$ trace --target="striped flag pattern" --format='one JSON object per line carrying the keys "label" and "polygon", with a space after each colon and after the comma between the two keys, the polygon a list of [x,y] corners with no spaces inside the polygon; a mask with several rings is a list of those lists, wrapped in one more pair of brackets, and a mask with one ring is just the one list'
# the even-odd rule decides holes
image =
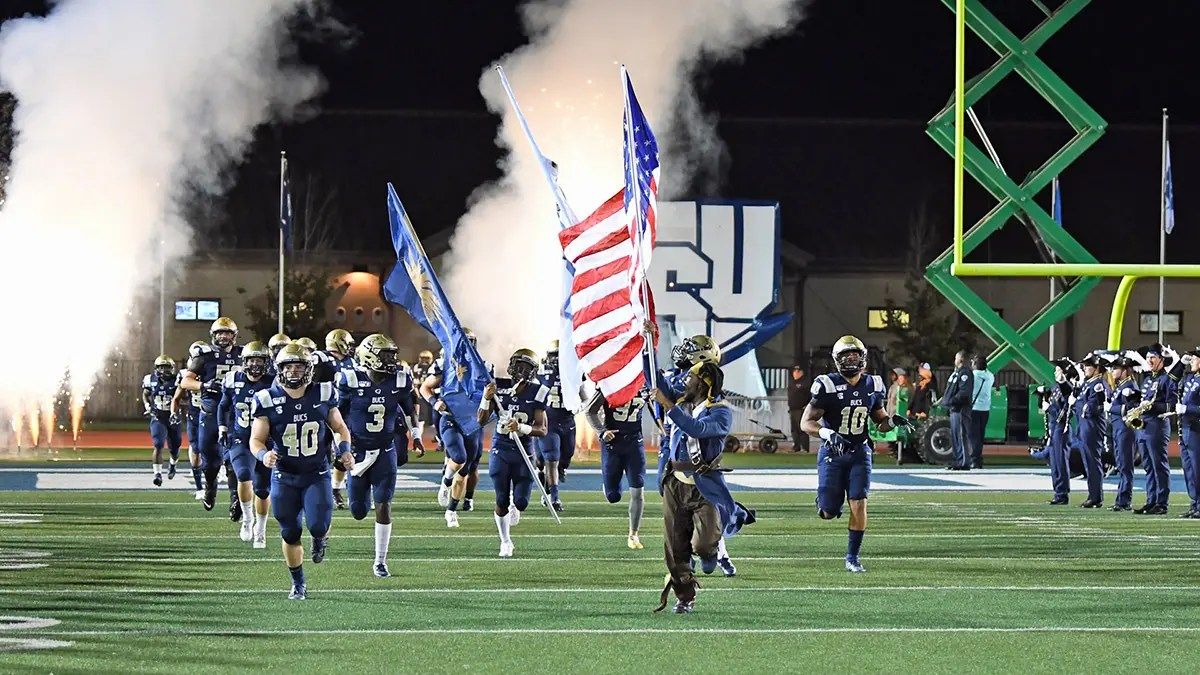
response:
{"label": "striped flag pattern", "polygon": [[[640,295],[632,285],[635,250],[625,210],[625,190],[622,189],[602,204],[597,210],[577,224],[560,232],[559,237],[566,259],[574,265],[575,271],[569,304],[575,348],[582,369],[599,388],[611,406],[617,407],[628,403],[645,385],[642,353],[645,346],[639,314]],[[653,316],[652,301],[646,298],[651,320]]]}

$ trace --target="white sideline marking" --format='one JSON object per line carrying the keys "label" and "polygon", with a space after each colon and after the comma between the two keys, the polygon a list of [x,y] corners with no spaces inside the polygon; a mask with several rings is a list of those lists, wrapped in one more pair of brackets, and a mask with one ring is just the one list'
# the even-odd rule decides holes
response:
{"label": "white sideline marking", "polygon": [[[1124,543],[1151,543],[1170,540],[1196,541],[1198,534],[1165,534],[1161,535],[1104,531],[1093,533],[1076,533],[1070,529],[1059,532],[1012,532],[951,534],[937,533],[869,533],[869,540],[886,539],[1055,539],[1118,541]],[[176,541],[180,539],[235,540],[237,534],[161,534],[155,535],[123,534],[103,535],[41,534],[23,533],[32,539],[45,540],[88,541],[165,540]],[[788,533],[739,533],[736,539],[845,539],[845,532],[840,530],[824,532]],[[608,534],[517,533],[520,538],[607,539],[625,541],[624,532]],[[497,534],[446,534],[440,533],[406,534],[392,533],[390,539],[497,539]],[[333,542],[346,539],[374,539],[374,534],[344,534],[339,532],[333,535]],[[641,534],[643,540],[661,538],[656,534]]]}
{"label": "white sideline marking", "polygon": [[[808,586],[786,587],[704,587],[701,592],[732,593],[793,592],[831,593],[888,592],[978,592],[982,591],[1003,592],[1173,592],[1200,593],[1200,586],[1024,586],[978,585],[974,586],[873,586],[851,587]],[[660,592],[661,588],[547,588],[380,588],[322,589],[309,590],[309,594],[327,594],[331,595],[354,594],[536,594],[559,593],[595,594],[650,593]],[[264,589],[198,589],[115,587],[87,589],[76,588],[56,589],[0,589],[0,595],[86,595],[119,594],[179,595],[241,594],[246,595],[268,594],[272,595],[284,593],[280,588]]]}
{"label": "white sideline marking", "polygon": [[1191,633],[1200,632],[1200,626],[1041,626],[1015,627],[961,627],[957,626],[909,627],[882,626],[878,627],[805,627],[783,628],[586,628],[514,628],[508,629],[426,628],[322,629],[271,629],[204,631],[172,628],[156,629],[52,631],[45,634],[71,637],[94,636],[197,636],[220,637],[297,635],[442,635],[451,634],[474,635],[603,635],[630,634],[788,634],[931,633],[1107,633],[1182,632]]}
{"label": "white sideline marking", "polygon": [[53,640],[37,638],[18,638],[0,637],[0,652],[12,652],[30,650],[40,650],[64,648],[74,646],[73,642],[67,641]]}
{"label": "white sideline marking", "polygon": [[[1113,562],[1129,562],[1128,556],[1114,556],[1102,557],[1087,555],[1073,557],[1055,554],[1042,556],[893,556],[879,555],[865,559],[868,565],[873,561],[930,562],[1036,562],[1040,564],[1074,564],[1084,561]],[[492,562],[503,564],[561,562],[621,562],[663,565],[661,558],[637,557],[528,557],[500,558],[493,556],[459,557],[392,557],[393,564],[409,563]],[[231,557],[75,557],[63,561],[64,565],[79,563],[195,564],[216,563],[257,563],[277,565],[281,562],[275,553],[270,557],[253,558]],[[757,557],[735,556],[735,562],[779,562],[844,561],[844,556],[769,556]],[[1200,555],[1182,557],[1153,557],[1151,562],[1200,562]],[[348,557],[334,556],[326,560],[340,562],[374,562],[374,557]]]}
{"label": "white sideline marking", "polygon": [[34,630],[45,628],[59,624],[58,620],[50,618],[31,617],[21,616],[10,616],[0,615],[0,631]]}

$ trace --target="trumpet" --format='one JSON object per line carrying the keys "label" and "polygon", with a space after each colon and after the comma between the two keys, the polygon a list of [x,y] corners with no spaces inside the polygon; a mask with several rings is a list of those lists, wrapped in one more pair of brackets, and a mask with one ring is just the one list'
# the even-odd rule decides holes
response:
{"label": "trumpet", "polygon": [[1149,398],[1126,412],[1123,417],[1123,421],[1127,428],[1136,431],[1144,428],[1145,423],[1141,416],[1154,405],[1157,394],[1157,386]]}

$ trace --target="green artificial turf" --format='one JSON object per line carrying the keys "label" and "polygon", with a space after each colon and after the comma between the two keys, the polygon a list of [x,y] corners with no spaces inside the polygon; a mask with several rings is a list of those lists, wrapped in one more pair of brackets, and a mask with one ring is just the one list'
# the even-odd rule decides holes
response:
{"label": "green artificial turf", "polygon": [[[862,554],[869,573],[854,576],[843,571],[846,519],[822,522],[813,513],[811,493],[741,492],[738,498],[757,509],[760,520],[728,543],[739,575],[704,577],[694,615],[652,614],[664,572],[659,499],[649,496],[641,551],[625,547],[626,504],[608,505],[595,493],[566,492],[562,526],[534,505],[513,531],[517,557],[500,560],[488,493],[480,495],[478,511],[461,514],[462,528],[447,531],[432,494],[399,493],[390,561],[393,578],[372,576],[373,526],[337,511],[327,561],[306,564],[310,600],[287,601],[289,582],[274,527],[264,552],[239,541],[223,507],[206,514],[187,492],[0,492],[0,616],[54,619],[60,623],[42,628],[0,629],[0,672],[220,672],[243,671],[340,672],[488,672],[549,669],[559,672],[999,672],[1196,672],[1200,659],[1200,559],[1196,521],[1046,506],[1044,495],[986,492],[880,492],[870,502],[871,519]],[[19,650],[20,640],[69,641],[53,649]]]}

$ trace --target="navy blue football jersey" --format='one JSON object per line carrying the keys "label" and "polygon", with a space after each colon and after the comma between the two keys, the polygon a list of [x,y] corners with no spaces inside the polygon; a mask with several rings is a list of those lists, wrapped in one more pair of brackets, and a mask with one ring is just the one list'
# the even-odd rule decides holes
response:
{"label": "navy blue football jersey", "polygon": [[821,422],[823,427],[832,429],[855,445],[866,443],[868,436],[868,421],[873,411],[883,408],[886,393],[881,377],[873,375],[862,375],[853,387],[839,372],[816,377],[811,388],[812,406],[823,411]]}
{"label": "navy blue football jersey", "polygon": [[175,378],[162,378],[156,373],[151,373],[143,377],[142,389],[149,393],[150,407],[151,412],[160,417],[169,415],[172,400],[175,390]]}
{"label": "navy blue football jersey", "polygon": [[319,350],[313,353],[314,372],[313,381],[318,382],[336,382],[338,374],[344,370],[356,368],[352,356],[348,355],[340,359],[336,358],[327,351]]}
{"label": "navy blue football jersey", "polygon": [[232,437],[245,442],[250,437],[252,400],[255,394],[271,386],[272,381],[265,376],[253,382],[244,371],[233,371],[226,374],[223,384],[223,394],[219,410],[226,411],[227,419],[223,417],[219,420],[220,424],[227,426]]}
{"label": "navy blue football jersey", "polygon": [[[496,396],[500,405],[497,417],[501,420],[511,417],[516,419],[519,423],[532,424],[537,411],[545,411],[549,394],[549,388],[535,381],[527,382],[518,393],[512,385],[511,380],[502,379],[497,381],[497,389]],[[500,434],[498,424],[492,442],[492,448],[503,450],[516,450],[516,446],[507,434]],[[522,439],[527,451],[531,450],[527,437]]]}
{"label": "navy blue football jersey", "polygon": [[340,402],[339,407],[351,434],[353,446],[357,449],[384,449],[392,445],[399,413],[407,400],[407,411],[411,411],[412,381],[407,368],[399,368],[395,375],[376,383],[371,380],[367,370],[358,368],[339,371],[337,382]]}
{"label": "navy blue football jersey", "polygon": [[543,366],[538,372],[537,381],[548,389],[546,408],[547,416],[550,421],[557,421],[574,417],[573,413],[565,407],[562,394],[561,374],[557,368],[550,368]]}
{"label": "navy blue football jersey", "polygon": [[317,383],[308,385],[304,394],[297,398],[290,397],[280,384],[275,384],[264,390],[257,392],[253,398],[251,418],[265,417],[270,424],[270,437],[279,454],[277,469],[290,473],[311,473],[329,469],[329,454],[328,439],[332,435],[327,433],[329,415],[338,405],[338,396],[332,383]]}
{"label": "navy blue football jersey", "polygon": [[[189,359],[188,370],[197,376],[202,384],[215,380],[221,383],[227,373],[240,368],[242,346],[235,345],[229,351],[213,350],[204,352],[200,356]],[[219,387],[217,392],[200,391],[200,408],[206,413],[215,413],[221,397]]]}
{"label": "navy blue football jersey", "polygon": [[636,397],[624,405],[613,408],[606,403],[604,407],[604,425],[606,430],[610,430],[616,433],[614,443],[623,441],[640,440],[642,434],[641,413],[646,404],[641,397]]}

